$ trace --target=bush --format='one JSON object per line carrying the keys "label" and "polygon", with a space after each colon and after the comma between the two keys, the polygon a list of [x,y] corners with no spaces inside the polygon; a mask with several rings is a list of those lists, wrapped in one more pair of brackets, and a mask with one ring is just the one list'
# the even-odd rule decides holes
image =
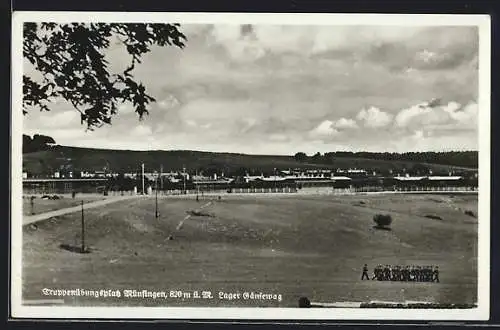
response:
{"label": "bush", "polygon": [[388,227],[392,223],[392,219],[391,215],[387,214],[377,214],[373,217],[373,221],[376,223],[377,227]]}
{"label": "bush", "polygon": [[299,300],[299,308],[310,308],[311,306],[310,300],[306,297],[300,297]]}
{"label": "bush", "polygon": [[466,210],[463,212],[467,215],[475,218],[476,216],[476,215],[473,211],[469,210]]}

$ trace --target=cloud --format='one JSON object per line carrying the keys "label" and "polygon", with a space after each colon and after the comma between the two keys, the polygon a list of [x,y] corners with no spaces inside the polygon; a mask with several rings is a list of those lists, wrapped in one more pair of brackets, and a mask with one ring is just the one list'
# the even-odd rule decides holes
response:
{"label": "cloud", "polygon": [[438,55],[434,52],[429,51],[425,49],[424,50],[417,53],[416,56],[417,60],[420,60],[427,63],[434,59],[434,58]]}
{"label": "cloud", "polygon": [[400,128],[425,127],[437,129],[442,128],[455,129],[472,128],[476,128],[477,124],[477,106],[476,102],[470,102],[464,107],[455,101],[451,101],[446,104],[442,105],[438,102],[434,101],[421,103],[399,111],[395,118],[394,122],[395,126]]}
{"label": "cloud", "polygon": [[255,38],[251,25],[245,25],[241,26],[237,25],[214,25],[212,31],[212,36],[215,42],[223,46],[233,60],[242,61],[254,61],[264,56],[266,52],[264,48]]}
{"label": "cloud", "polygon": [[39,117],[39,125],[45,128],[56,128],[76,126],[78,124],[80,124],[80,113],[75,110],[67,110],[61,112],[57,111],[53,111],[45,113]]}
{"label": "cloud", "polygon": [[387,142],[386,149],[396,152],[403,152],[429,150],[432,151],[449,151],[472,150],[478,150],[477,132],[471,131],[465,131],[458,134],[453,131],[440,132],[440,134],[436,134],[432,131],[424,129],[417,129],[419,130],[398,133],[394,133],[395,138]]}
{"label": "cloud", "polygon": [[433,109],[427,106],[427,103],[421,103],[402,110],[396,115],[395,120],[395,125],[399,127],[407,127],[410,123],[415,122],[414,120],[418,118],[431,118],[431,114],[433,113]]}
{"label": "cloud", "polygon": [[[68,124],[71,129],[84,131],[76,110],[74,119],[65,118],[68,106],[59,105],[49,114],[32,111],[22,119],[25,130],[49,135],[53,132],[59,134],[58,143],[66,144],[85,143],[105,147],[120,144],[148,149],[152,146],[169,149],[176,148],[247,152],[254,150],[292,154],[298,149],[325,152],[342,148],[349,150],[423,150],[476,145],[478,106],[473,100],[478,100],[478,33],[475,27],[413,27],[375,26],[233,25],[183,24],[181,29],[188,37],[187,46],[181,50],[174,47],[152,47],[133,72],[135,78],[145,84],[148,91],[158,102],[151,105],[150,114],[140,123],[132,107],[121,108],[111,127],[97,129],[95,134],[78,136],[74,133],[55,130]],[[123,52],[111,51],[107,56],[111,67],[129,65],[129,57]],[[376,129],[377,134],[366,134],[366,129]],[[421,103],[438,95],[440,100]],[[99,133],[105,128],[106,134]]]}
{"label": "cloud", "polygon": [[214,98],[207,97],[191,100],[182,106],[179,110],[179,115],[184,119],[195,120],[200,122],[213,121],[224,121],[233,122],[242,118],[252,118],[253,120],[257,120],[271,116],[272,114],[269,110],[269,105],[264,102],[256,100],[250,100],[225,98]]}
{"label": "cloud", "polygon": [[477,126],[478,114],[478,106],[476,102],[472,101],[460,110],[460,104],[454,102],[450,102],[447,107],[443,107],[443,111],[447,112],[451,118],[458,122],[462,124],[469,124],[473,127]]}
{"label": "cloud", "polygon": [[245,124],[247,128],[248,128],[252,127],[256,125],[257,121],[255,118],[249,117],[245,117],[241,119]]}
{"label": "cloud", "polygon": [[134,107],[129,103],[123,103],[117,107],[118,111],[118,114],[127,114],[134,113],[135,111]]}
{"label": "cloud", "polygon": [[152,130],[150,126],[142,124],[139,124],[132,129],[129,134],[130,136],[139,137],[144,137],[151,136],[152,134]]}
{"label": "cloud", "polygon": [[332,126],[339,129],[343,129],[356,128],[358,127],[356,121],[352,119],[347,119],[343,117],[332,123]]}
{"label": "cloud", "polygon": [[412,138],[415,139],[419,140],[423,138],[424,138],[424,131],[422,130],[416,130],[413,135]]}
{"label": "cloud", "polygon": [[281,134],[272,134],[268,137],[270,141],[274,141],[281,142],[289,141],[289,137],[287,135]]}
{"label": "cloud", "polygon": [[333,126],[334,122],[333,122],[329,120],[324,120],[310,132],[312,136],[320,136],[318,137],[325,136],[331,136],[336,135],[340,132],[335,128]]}
{"label": "cloud", "polygon": [[189,119],[185,121],[186,125],[187,125],[191,127],[198,127],[198,123],[197,125],[196,121],[192,120],[189,120]]}
{"label": "cloud", "polygon": [[362,121],[365,127],[375,128],[384,127],[390,123],[392,119],[392,115],[372,106],[367,109],[363,109],[357,114],[356,119]]}
{"label": "cloud", "polygon": [[167,96],[162,99],[162,100],[158,102],[158,106],[162,109],[172,109],[180,105],[180,104],[179,100],[172,95],[167,95]]}

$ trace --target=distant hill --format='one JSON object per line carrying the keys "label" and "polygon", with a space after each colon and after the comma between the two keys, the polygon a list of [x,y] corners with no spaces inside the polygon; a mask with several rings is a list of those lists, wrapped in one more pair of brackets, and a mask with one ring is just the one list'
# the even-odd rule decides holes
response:
{"label": "distant hill", "polygon": [[[456,159],[456,164],[430,164],[421,154],[419,161],[412,161],[401,156],[399,161],[395,155],[406,155],[404,154],[392,154],[368,153],[328,153],[320,157],[309,157],[299,160],[292,156],[249,155],[245,154],[205,152],[184,150],[166,151],[139,151],[96,149],[61,146],[54,146],[49,149],[23,154],[23,170],[33,175],[48,173],[64,167],[70,168],[74,171],[85,170],[89,171],[102,170],[106,168],[114,172],[137,172],[143,162],[147,171],[159,170],[163,164],[163,171],[180,170],[184,165],[189,172],[202,171],[209,173],[224,171],[227,175],[241,175],[248,171],[250,174],[272,173],[274,168],[284,169],[291,168],[359,168],[387,172],[391,169],[398,171],[405,169],[409,170],[414,169],[429,168],[435,173],[447,173],[451,171],[468,171],[477,169],[477,166],[469,166],[474,157],[477,161],[477,152],[471,152],[458,158],[455,153],[449,153],[449,159]],[[468,161],[460,163],[460,158]],[[443,153],[439,153],[442,159]]]}

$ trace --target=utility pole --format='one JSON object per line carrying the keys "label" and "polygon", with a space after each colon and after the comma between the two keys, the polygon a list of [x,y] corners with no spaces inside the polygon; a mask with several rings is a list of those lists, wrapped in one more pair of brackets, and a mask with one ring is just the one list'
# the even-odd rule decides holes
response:
{"label": "utility pole", "polygon": [[198,173],[196,168],[195,176],[194,180],[196,187],[196,201],[200,200],[199,199],[199,193],[198,178]]}
{"label": "utility pole", "polygon": [[31,215],[34,215],[35,214],[34,207],[34,202],[35,196],[31,196],[30,198],[31,210]]}
{"label": "utility pole", "polygon": [[85,245],[85,231],[84,214],[84,206],[83,208],[84,203],[82,199],[81,204],[81,251],[83,254],[86,250]]}
{"label": "utility pole", "polygon": [[141,167],[142,169],[142,194],[145,195],[145,189],[144,174],[144,164],[143,162]]}
{"label": "utility pole", "polygon": [[183,193],[186,194],[186,169],[184,165],[183,168]]}
{"label": "utility pole", "polygon": [[155,173],[155,218],[157,219],[159,218],[158,205],[158,173]]}
{"label": "utility pole", "polygon": [[162,188],[160,188],[163,192],[163,166],[161,163],[160,170],[160,187]]}
{"label": "utility pole", "polygon": [[277,188],[277,178],[276,173],[277,169],[275,167],[274,170],[274,180],[275,192]]}

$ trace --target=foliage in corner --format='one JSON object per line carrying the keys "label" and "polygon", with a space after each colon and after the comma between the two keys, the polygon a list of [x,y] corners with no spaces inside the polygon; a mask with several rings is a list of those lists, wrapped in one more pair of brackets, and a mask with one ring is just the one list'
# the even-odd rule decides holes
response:
{"label": "foliage in corner", "polygon": [[[27,75],[23,75],[23,114],[27,114],[30,109],[37,108],[43,111],[50,111],[50,102],[62,97],[81,113],[81,122],[90,129],[111,123],[111,119],[117,112],[118,104],[131,103],[141,120],[148,111],[148,104],[156,100],[147,93],[145,86],[134,79],[132,72],[137,64],[141,62],[141,57],[150,51],[152,46],[175,46],[181,49],[185,47],[186,36],[179,31],[179,24],[87,23],[57,24],[53,23],[25,23],[23,31],[23,55],[41,75],[43,79],[35,79]],[[123,72],[110,72],[109,64],[105,57],[105,52],[110,46],[114,39],[125,48],[130,56],[130,63]]]}

